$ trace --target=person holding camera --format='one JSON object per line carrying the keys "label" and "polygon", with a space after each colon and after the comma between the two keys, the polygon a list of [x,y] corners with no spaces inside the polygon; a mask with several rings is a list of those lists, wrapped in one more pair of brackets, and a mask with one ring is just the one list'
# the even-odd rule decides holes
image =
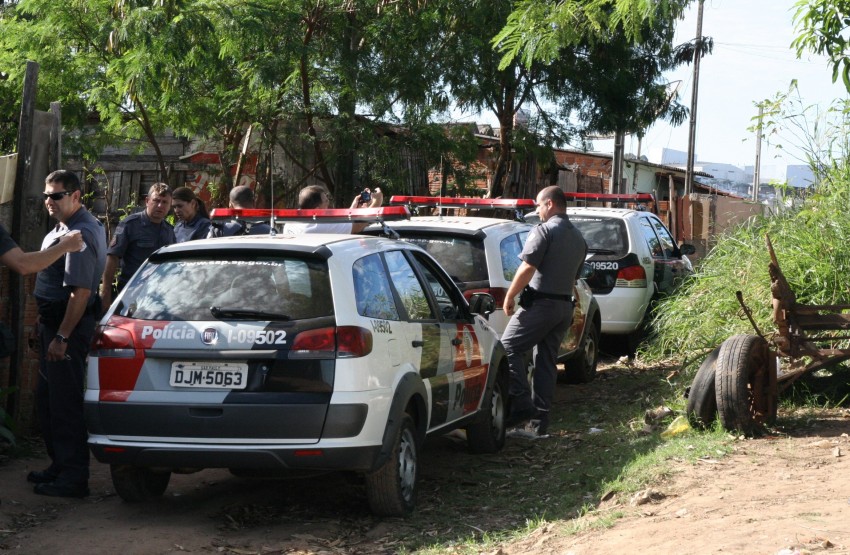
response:
{"label": "person holding camera", "polygon": [[[541,223],[535,226],[529,234],[520,257],[522,261],[507,291],[503,307],[505,313],[510,319],[501,339],[507,355],[510,373],[508,426],[517,426],[508,432],[509,437],[534,439],[547,437],[550,411],[557,378],[556,359],[559,346],[571,324],[574,309],[573,288],[584,261],[587,248],[584,238],[568,219],[564,194],[558,186],[549,186],[540,191],[535,199]],[[534,358],[533,393],[529,383],[524,354],[532,349]],[[520,309],[515,311],[515,298],[520,294]]]}
{"label": "person holding camera", "polygon": [[[290,235],[297,235],[305,233],[328,233],[355,234],[360,232],[368,226],[368,222],[310,223],[301,223],[295,222],[285,224],[284,233]],[[298,209],[328,209],[332,200],[331,194],[324,186],[316,185],[308,185],[299,192]],[[380,207],[383,202],[383,195],[379,188],[375,188],[373,192],[367,188],[353,198],[350,209]]]}

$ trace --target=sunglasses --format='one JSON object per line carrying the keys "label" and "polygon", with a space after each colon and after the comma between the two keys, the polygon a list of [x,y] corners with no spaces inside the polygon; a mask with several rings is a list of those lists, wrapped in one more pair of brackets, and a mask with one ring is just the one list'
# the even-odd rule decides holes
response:
{"label": "sunglasses", "polygon": [[42,193],[45,200],[49,198],[54,201],[59,201],[65,196],[73,195],[73,191],[61,191],[63,192],[46,193]]}

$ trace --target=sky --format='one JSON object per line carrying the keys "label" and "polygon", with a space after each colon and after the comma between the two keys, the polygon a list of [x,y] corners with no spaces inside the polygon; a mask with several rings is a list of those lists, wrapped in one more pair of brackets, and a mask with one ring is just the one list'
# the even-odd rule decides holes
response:
{"label": "sky", "polygon": [[[756,103],[787,91],[792,80],[797,79],[803,105],[816,104],[824,108],[848,94],[841,82],[831,83],[832,71],[825,58],[806,54],[799,60],[790,45],[795,37],[793,20],[795,0],[704,0],[702,35],[714,39],[713,53],[703,58],[700,63],[695,143],[696,159],[700,161],[731,164],[741,167],[754,166],[756,155],[756,136],[748,130],[758,113]],[[687,120],[675,129],[663,121],[650,126],[640,144],[636,136],[626,136],[625,153],[646,155],[650,161],[661,162],[660,149],[667,148],[687,152],[689,124]],[[761,165],[763,178],[783,177],[786,164],[801,164],[799,151],[794,149],[788,135],[780,135],[770,141],[762,140]],[[692,63],[665,75],[668,82],[680,81],[679,102],[690,107],[694,80]],[[695,0],[676,27],[675,45],[691,40],[696,36],[698,4]],[[613,152],[613,141],[596,140],[593,145],[594,151]],[[488,113],[468,119],[497,124]],[[781,143],[784,149],[776,149],[771,143]]]}
{"label": "sky", "polygon": [[[702,35],[714,38],[714,52],[700,61],[695,144],[697,160],[732,164],[741,167],[754,164],[756,155],[756,138],[754,133],[747,130],[758,113],[757,102],[787,91],[792,79],[797,79],[803,105],[817,104],[825,108],[836,99],[847,97],[847,93],[841,81],[832,84],[831,69],[825,58],[806,54],[799,60],[790,45],[795,36],[793,20],[795,0],[704,0]],[[687,151],[690,122],[686,121],[675,129],[663,122],[651,126],[640,144],[640,151],[654,161],[654,154],[665,148]],[[780,135],[773,143],[781,143],[784,148],[779,150],[762,140],[761,166],[803,163],[794,157],[799,155],[789,141],[790,137]],[[696,37],[698,4],[695,0],[677,27],[675,43],[680,44]],[[682,80],[679,102],[690,107],[694,78],[691,64],[665,76],[669,81]],[[638,137],[628,136],[625,143],[625,152],[638,153]],[[595,150],[610,152],[614,141],[595,141]]]}

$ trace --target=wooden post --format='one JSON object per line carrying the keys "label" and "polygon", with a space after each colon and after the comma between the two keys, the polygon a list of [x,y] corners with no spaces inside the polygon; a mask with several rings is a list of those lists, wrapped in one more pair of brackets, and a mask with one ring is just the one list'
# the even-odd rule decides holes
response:
{"label": "wooden post", "polygon": [[61,123],[61,103],[57,102],[51,102],[50,107],[50,112],[53,116],[53,122],[51,134],[50,165],[48,169],[51,172],[62,168],[62,142],[61,131],[62,127]]}
{"label": "wooden post", "polygon": [[[21,243],[22,231],[25,220],[25,192],[30,180],[31,168],[30,161],[39,65],[31,61],[27,61],[18,131],[17,150],[18,155],[14,189],[12,223],[11,235],[16,242]],[[18,386],[21,364],[25,351],[24,328],[24,318],[25,302],[23,277],[16,273],[9,272],[9,291],[10,319],[16,339],[16,348],[11,355],[9,367],[9,386]],[[7,411],[13,419],[17,419],[17,403],[20,393],[8,397]]]}

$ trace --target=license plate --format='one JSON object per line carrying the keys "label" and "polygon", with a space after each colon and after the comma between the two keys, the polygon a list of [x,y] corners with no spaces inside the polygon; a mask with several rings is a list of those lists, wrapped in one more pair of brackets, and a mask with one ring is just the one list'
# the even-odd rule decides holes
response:
{"label": "license plate", "polygon": [[174,362],[171,369],[170,384],[173,387],[230,389],[243,389],[247,386],[248,370],[248,365],[244,363],[214,362]]}

